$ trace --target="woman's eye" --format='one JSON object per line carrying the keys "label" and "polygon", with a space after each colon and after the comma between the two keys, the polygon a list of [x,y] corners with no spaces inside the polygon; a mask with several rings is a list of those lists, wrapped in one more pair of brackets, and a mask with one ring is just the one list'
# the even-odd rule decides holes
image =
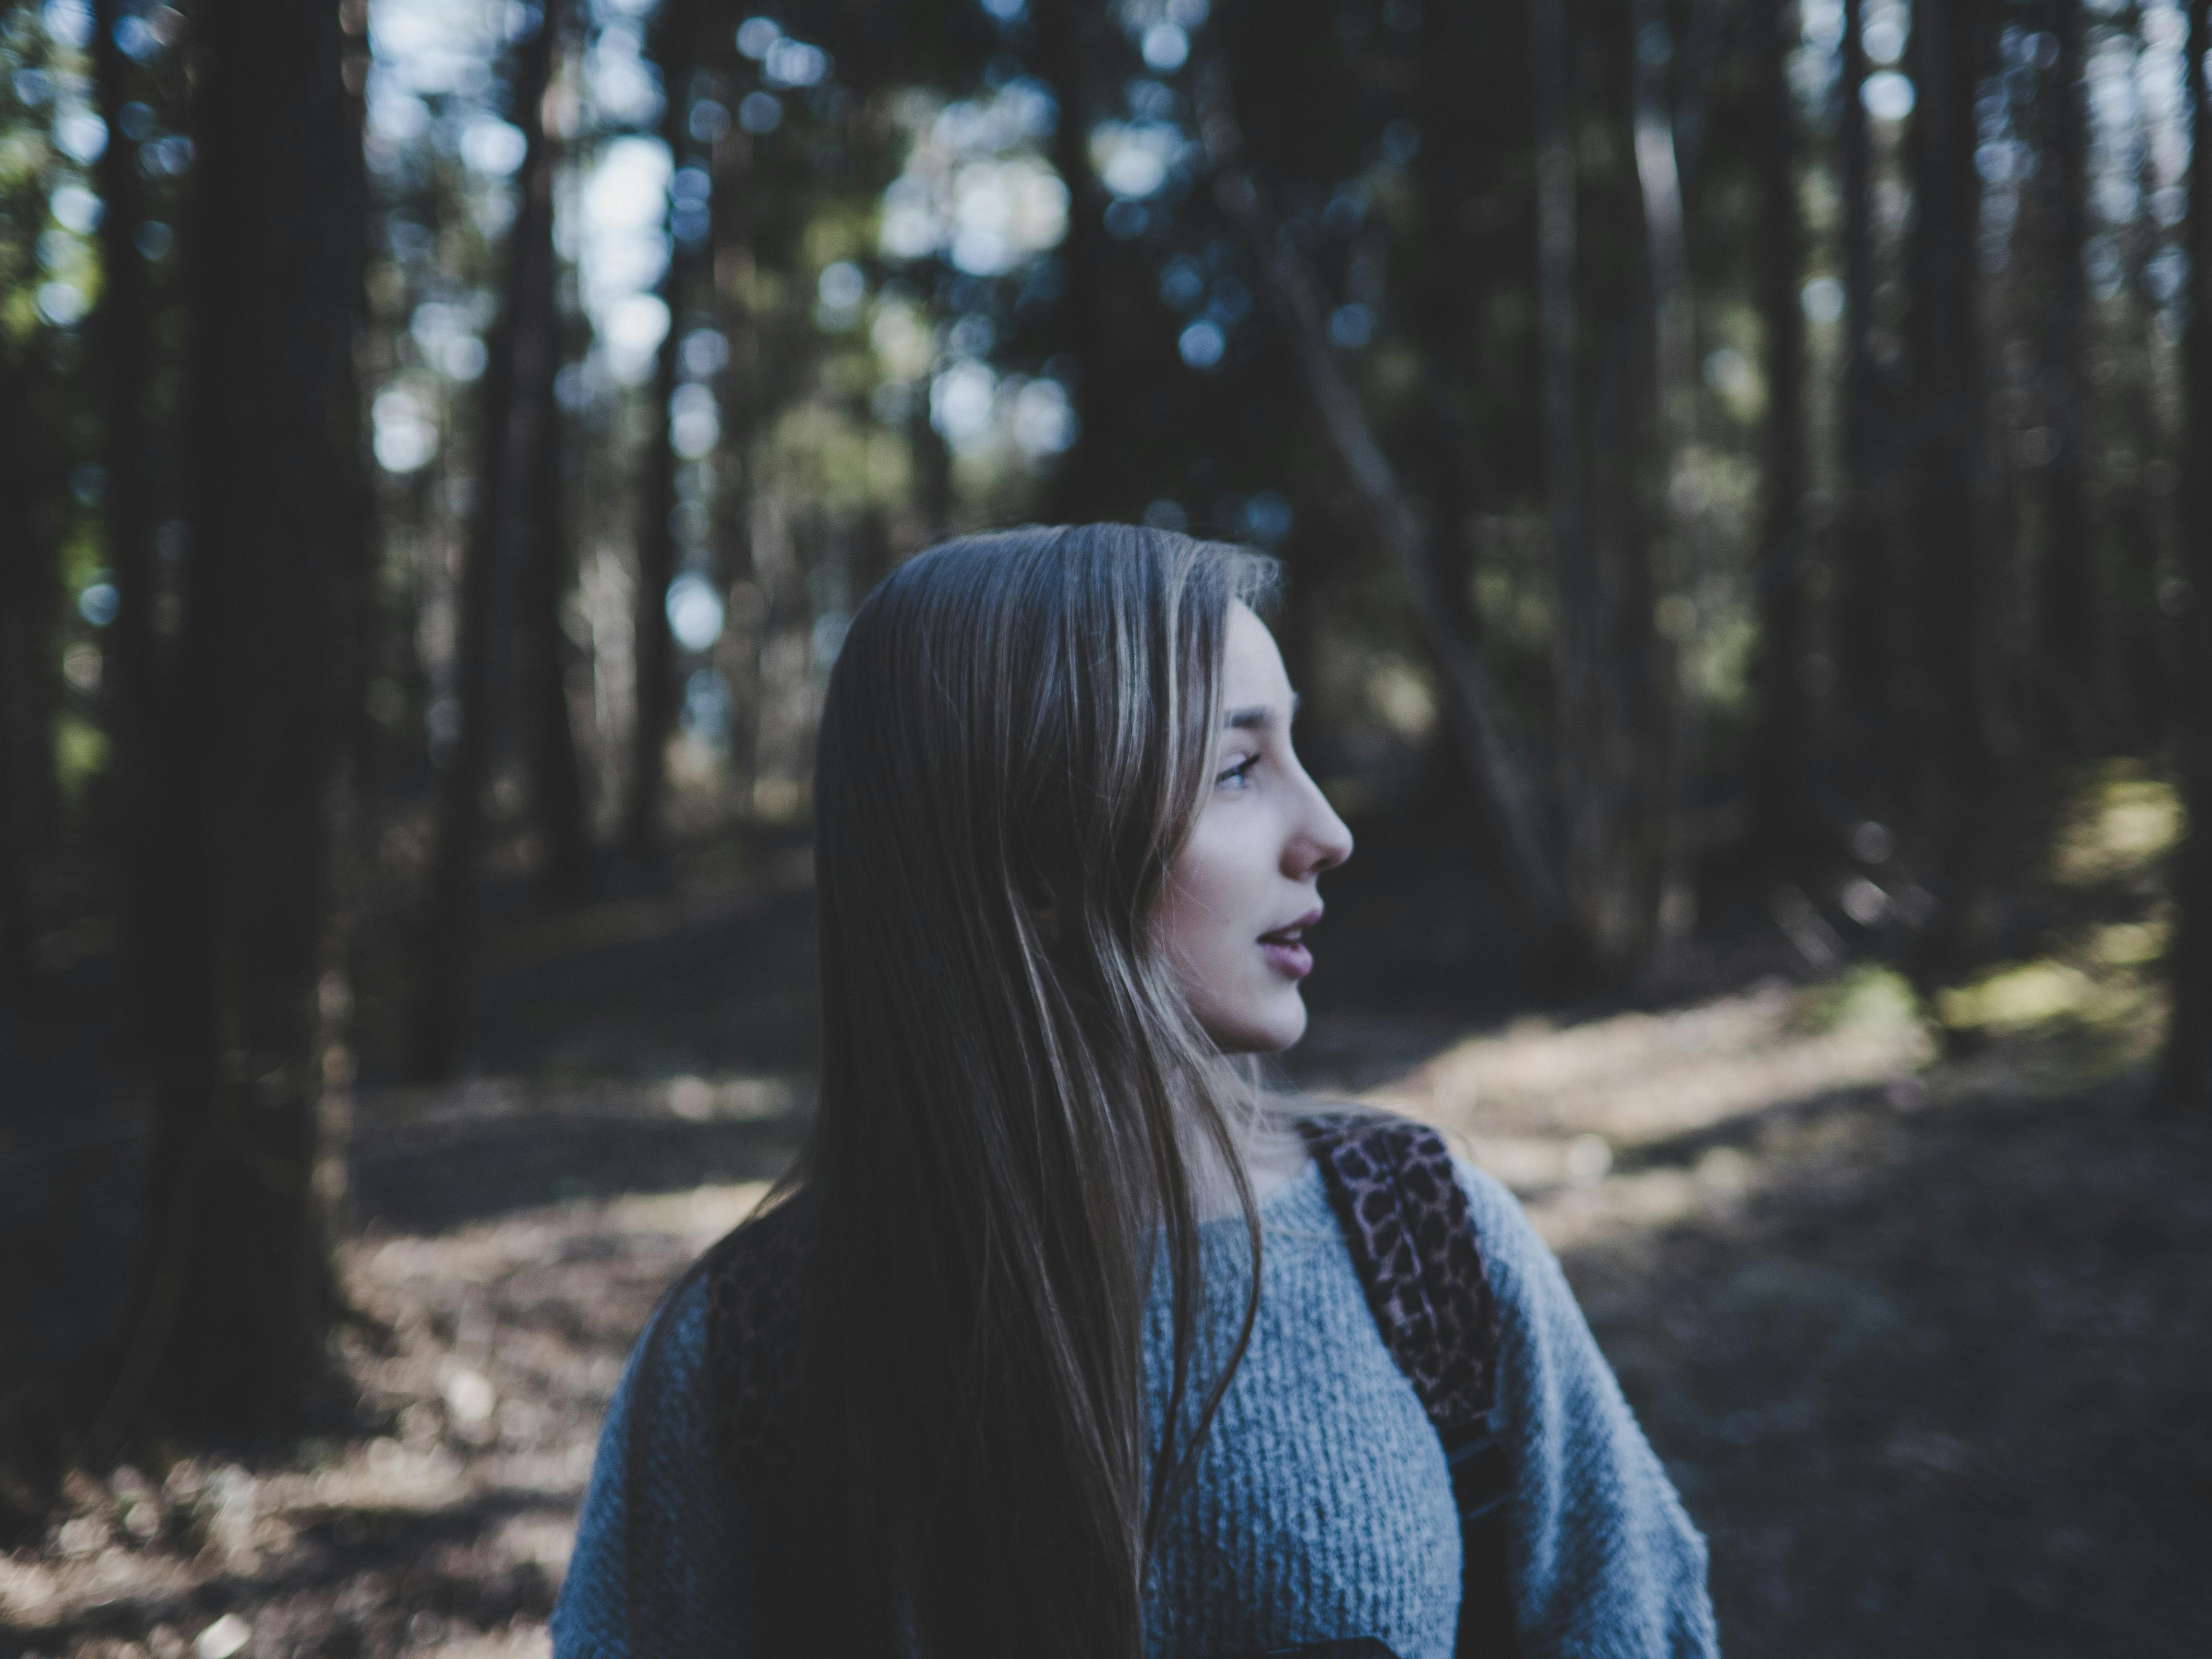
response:
{"label": "woman's eye", "polygon": [[1238,787],[1249,781],[1250,773],[1257,765],[1260,757],[1254,755],[1243,758],[1228,766],[1217,775],[1217,786]]}

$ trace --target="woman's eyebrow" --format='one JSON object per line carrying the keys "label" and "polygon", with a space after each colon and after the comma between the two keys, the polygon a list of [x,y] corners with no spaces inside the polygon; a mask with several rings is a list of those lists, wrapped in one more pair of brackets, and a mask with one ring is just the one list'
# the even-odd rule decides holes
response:
{"label": "woman's eyebrow", "polygon": [[[1224,723],[1224,729],[1267,729],[1275,723],[1275,711],[1272,705],[1260,704],[1225,711]],[[1291,701],[1291,713],[1294,718],[1301,700],[1294,694]]]}

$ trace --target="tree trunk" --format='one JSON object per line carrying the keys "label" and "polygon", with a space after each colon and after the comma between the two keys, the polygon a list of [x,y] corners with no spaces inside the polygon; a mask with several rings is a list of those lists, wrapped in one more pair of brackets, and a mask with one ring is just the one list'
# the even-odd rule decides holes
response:
{"label": "tree trunk", "polygon": [[315,1181],[326,1142],[320,1085],[319,987],[326,908],[329,607],[345,459],[334,453],[361,252],[347,180],[356,140],[341,77],[338,9],[270,0],[210,0],[196,12],[195,198],[187,230],[187,504],[191,531],[183,632],[160,746],[159,913],[150,941],[149,1017],[155,1109],[146,1253],[129,1343],[94,1439],[102,1443],[149,1420],[177,1437],[243,1437],[297,1423],[331,1379],[322,1335],[337,1304],[325,1197]]}
{"label": "tree trunk", "polygon": [[1226,75],[1218,64],[1210,66],[1200,100],[1200,124],[1214,171],[1216,199],[1247,240],[1271,301],[1287,330],[1318,422],[1366,512],[1378,542],[1395,562],[1410,592],[1416,623],[1443,678],[1446,715],[1474,772],[1483,781],[1486,801],[1524,905],[1547,943],[1561,929],[1562,893],[1542,827],[1539,804],[1518,755],[1504,698],[1477,650],[1449,625],[1448,607],[1437,586],[1428,532],[1413,512],[1377,441],[1357,393],[1332,355],[1320,284],[1293,241],[1281,234],[1243,161],[1241,137],[1229,104]]}
{"label": "tree trunk", "polygon": [[[710,224],[712,305],[727,340],[728,357],[720,374],[721,426],[716,489],[715,570],[726,597],[725,629],[714,650],[714,660],[731,695],[727,763],[737,799],[751,804],[758,774],[764,599],[753,551],[755,486],[749,451],[753,435],[766,419],[771,403],[769,341],[747,304],[744,286],[724,276],[751,264],[755,240],[753,186],[757,157],[750,138],[734,131],[717,139],[712,160],[714,177]],[[938,436],[927,425],[927,374],[908,412],[910,441],[918,445],[917,431],[933,440]],[[925,533],[933,535],[942,517],[928,520]]]}
{"label": "tree trunk", "polygon": [[[563,427],[555,387],[562,354],[553,231],[554,143],[544,129],[542,95],[515,110],[528,143],[519,183],[522,198],[513,233],[510,278],[515,342],[514,415],[507,439],[507,461],[515,470],[519,710],[535,816],[546,846],[545,887],[556,896],[574,898],[588,890],[592,877],[589,816],[574,733],[565,663],[568,648],[561,614],[571,574],[563,497]],[[559,0],[548,0],[539,29],[550,38],[548,70],[566,21]]]}
{"label": "tree trunk", "polygon": [[2186,222],[2191,291],[2184,341],[2185,432],[2181,468],[2181,544],[2191,599],[2179,623],[2185,636],[2180,658],[2182,758],[2179,777],[2189,833],[2174,861],[2178,915],[2170,961],[2171,1013],[2160,1080],[2162,1095],[2170,1104],[2212,1109],[2212,541],[2204,532],[2212,507],[2212,161],[2201,67],[2212,49],[2212,0],[2190,0],[2185,78],[2192,136]]}
{"label": "tree trunk", "polygon": [[[15,610],[15,593],[0,594],[0,1041],[4,1041],[10,1015],[27,1011],[41,989],[33,944],[35,927],[31,896],[32,886],[24,821],[24,781],[13,694],[21,672],[14,660],[21,621]],[[19,550],[7,546],[6,554],[14,556]]]}
{"label": "tree trunk", "polygon": [[[672,234],[671,256],[659,289],[671,319],[656,361],[641,486],[634,622],[635,718],[622,842],[626,857],[647,867],[658,867],[665,855],[662,813],[667,746],[678,708],[674,646],[666,610],[667,593],[676,574],[677,548],[672,518],[677,497],[670,408],[678,380],[681,313],[688,300],[689,259]],[[681,158],[687,147],[682,90],[685,68],[672,48],[680,39],[672,21],[664,16],[661,25],[666,95],[663,132],[672,158]]]}
{"label": "tree trunk", "polygon": [[1454,626],[1469,640],[1480,640],[1483,626],[1474,602],[1469,519],[1490,491],[1467,391],[1468,368],[1486,343],[1480,337],[1489,295],[1510,279],[1510,272],[1487,263],[1468,228],[1468,212],[1504,191],[1511,140],[1493,109],[1499,94],[1493,81],[1480,100],[1468,97],[1468,77],[1486,72],[1484,22],[1465,8],[1438,7],[1422,13],[1417,107],[1423,140],[1413,167],[1421,209],[1423,268],[1414,286],[1415,324],[1426,362],[1424,472],[1435,542],[1434,558],[1442,594]]}
{"label": "tree trunk", "polygon": [[1544,460],[1557,607],[1553,636],[1564,884],[1580,949],[1591,969],[1608,978],[1628,970],[1642,947],[1645,910],[1624,860],[1627,821],[1637,805],[1625,780],[1647,760],[1630,728],[1622,691],[1644,665],[1614,660],[1628,525],[1619,512],[1600,524],[1584,464],[1579,302],[1577,180],[1571,126],[1571,45],[1564,0],[1530,0],[1531,88],[1537,199],[1538,325]]}
{"label": "tree trunk", "polygon": [[[1571,887],[1579,888],[1601,827],[1591,823],[1588,758],[1596,720],[1595,646],[1589,624],[1595,586],[1583,474],[1577,259],[1578,207],[1570,108],[1570,46],[1564,0],[1530,0],[1531,88],[1536,183],[1538,331],[1546,495],[1559,612],[1553,634],[1565,862]],[[1587,912],[1577,917],[1588,934]]]}
{"label": "tree trunk", "polygon": [[1650,295],[1640,281],[1630,281],[1589,308],[1598,314],[1586,417],[1587,611],[1577,625],[1588,688],[1582,746],[1562,765],[1562,790],[1571,778],[1583,793],[1569,810],[1578,815],[1583,838],[1573,880],[1594,974],[1613,982],[1654,968],[1658,888],[1671,818],[1668,805],[1673,693],[1657,631],[1654,538],[1647,516],[1652,376]]}
{"label": "tree trunk", "polygon": [[135,1008],[150,993],[146,954],[159,896],[149,890],[159,861],[144,842],[162,833],[154,775],[160,647],[154,620],[155,592],[154,482],[146,397],[155,374],[150,284],[135,240],[141,220],[138,144],[128,136],[119,113],[131,99],[128,64],[115,40],[119,0],[95,0],[91,45],[99,101],[110,136],[94,173],[105,208],[99,228],[101,263],[100,302],[94,324],[106,489],[104,501],[106,560],[119,599],[104,644],[109,731],[113,747],[111,828],[126,885],[124,908],[130,1001]]}
{"label": "tree trunk", "polygon": [[52,835],[56,655],[53,632],[58,600],[57,542],[52,523],[52,501],[60,481],[43,432],[44,404],[27,348],[0,343],[0,1000],[21,1009],[35,997],[42,981],[34,943],[39,926],[33,866]]}
{"label": "tree trunk", "polygon": [[2089,388],[2084,371],[2088,304],[2082,263],[2087,230],[2087,87],[2084,63],[2083,0],[2047,0],[2049,26],[2057,42],[2057,54],[2042,100],[2049,112],[2045,170],[2047,280],[2051,283],[2040,386],[2043,419],[2054,441],[2045,471],[2045,538],[2037,599],[2039,686],[2042,696],[2041,724],[2049,738],[2076,751],[2087,746],[2096,725],[2095,653],[2099,607],[2094,573],[2095,551],[2087,495],[2086,430]]}
{"label": "tree trunk", "polygon": [[[353,857],[365,860],[374,858],[377,825],[368,803],[377,795],[380,759],[378,726],[369,714],[368,683],[387,633],[378,578],[383,543],[381,517],[371,468],[360,332],[344,360],[334,447],[344,466],[345,498],[338,509],[341,528],[332,604],[331,649],[337,759],[349,798],[355,805]],[[342,70],[349,130],[347,210],[365,236],[369,203],[366,161],[359,139],[366,120],[365,93],[371,58],[366,8],[341,5]],[[357,319],[368,317],[365,246],[348,300]]]}
{"label": "tree trunk", "polygon": [[[1411,287],[1413,326],[1426,368],[1413,462],[1426,504],[1431,563],[1444,627],[1470,647],[1489,653],[1476,591],[1475,514],[1495,507],[1500,459],[1487,453],[1474,414],[1483,393],[1499,385],[1506,396],[1525,398],[1534,392],[1514,354],[1485,334],[1497,296],[1523,281],[1511,257],[1514,227],[1486,224],[1518,185],[1513,170],[1526,118],[1503,82],[1522,77],[1498,64],[1517,14],[1441,6],[1420,14],[1416,116],[1423,139],[1412,168],[1420,208],[1421,234],[1411,248],[1419,261]],[[1295,680],[1312,677],[1326,605],[1315,593],[1334,550],[1333,536],[1301,526],[1283,551],[1294,574],[1280,636]],[[1470,764],[1464,744],[1446,742],[1437,753],[1455,787],[1480,804],[1488,797],[1488,784]],[[1319,720],[1324,711],[1314,702],[1302,717],[1300,744],[1325,763],[1342,744]]]}
{"label": "tree trunk", "polygon": [[1694,304],[1685,240],[1685,211],[1666,75],[1674,54],[1664,0],[1632,0],[1632,148],[1643,208],[1646,261],[1652,300],[1658,477],[1665,492],[1672,540],[1673,675],[1668,686],[1671,713],[1658,805],[1664,817],[1654,957],[1662,967],[1689,940],[1696,919],[1694,817],[1703,749],[1703,702],[1694,672],[1703,647],[1701,617],[1708,560],[1703,516],[1683,468],[1695,434],[1697,384]]}
{"label": "tree trunk", "polygon": [[[528,262],[531,196],[526,190],[510,246],[509,296],[504,314],[491,335],[483,385],[475,511],[459,580],[458,622],[453,651],[453,692],[459,713],[459,729],[441,779],[437,845],[415,974],[416,1004],[410,1034],[412,1073],[426,1082],[449,1076],[457,1064],[467,1026],[478,856],[483,834],[482,798],[491,749],[495,624],[520,477],[515,443],[523,323],[518,301]],[[521,176],[528,180],[542,160],[544,136],[538,115],[548,85],[556,30],[543,21],[515,53],[514,108],[528,115],[532,139]]]}
{"label": "tree trunk", "polygon": [[[2168,437],[2156,378],[2137,374],[2116,387],[2114,429],[2119,445],[2142,460],[2114,490],[2109,510],[2115,552],[2112,615],[2097,681],[2114,723],[2114,747],[2136,755],[2167,747],[2177,696],[2172,677],[2172,630],[2158,602],[2172,514],[2160,487],[2167,472]],[[2139,216],[2130,228],[2124,336],[2118,350],[2150,363],[2165,349],[2153,263],[2166,244],[2156,219]],[[2138,108],[2151,107],[2154,56],[2144,36],[2148,19],[2138,11],[2131,82]],[[2147,202],[2165,181],[2154,146],[2145,143],[2136,155],[2136,184]]]}
{"label": "tree trunk", "polygon": [[[1116,452],[1129,447],[1135,404],[1127,384],[1128,365],[1119,360],[1109,280],[1115,252],[1104,228],[1107,198],[1088,155],[1091,116],[1098,105],[1091,82],[1100,69],[1096,30],[1105,14],[1080,0],[1037,0],[1033,8],[1037,72],[1052,88],[1060,110],[1048,156],[1069,192],[1067,234],[1057,254],[1066,276],[1052,321],[1054,347],[1073,357],[1079,366],[1074,392],[1079,421],[1075,443],[1060,459],[1051,495],[1055,517],[1079,522],[1126,509],[1127,463],[1116,460]],[[923,480],[926,503],[951,505],[949,457],[933,430],[916,441],[925,447]]]}
{"label": "tree trunk", "polygon": [[1972,905],[1982,807],[1992,778],[1980,688],[1983,532],[1977,507],[1983,460],[1983,396],[1976,285],[1979,191],[1975,161],[1976,52],[1984,17],[1978,0],[1956,0],[1958,3],[1917,9],[1911,40],[1917,95],[1911,137],[1917,212],[1911,258],[1913,378],[1917,418],[1911,487],[1913,550],[1917,568],[1914,757],[1919,828],[1932,852],[1942,911],[1924,939],[1916,967],[1924,982],[1960,963]]}
{"label": "tree trunk", "polygon": [[908,439],[915,479],[915,513],[923,528],[926,541],[934,542],[949,533],[953,501],[951,453],[943,436],[934,426],[930,403],[931,374],[925,371],[908,415]]}
{"label": "tree trunk", "polygon": [[1834,662],[1846,786],[1858,809],[1894,810],[1899,665],[1890,635],[1897,594],[1887,526],[1889,480],[1885,467],[1885,387],[1875,347],[1876,282],[1870,133],[1863,94],[1869,70],[1863,34],[1864,0],[1845,0],[1838,143],[1840,154],[1844,303],[1842,400],[1843,489],[1830,546]]}
{"label": "tree trunk", "polygon": [[1792,871],[1813,848],[1814,817],[1809,797],[1810,725],[1801,675],[1806,641],[1802,500],[1807,488],[1803,312],[1800,293],[1803,240],[1796,179],[1797,114],[1787,66],[1796,26],[1796,7],[1782,5],[1759,23],[1755,40],[1765,118],[1759,129],[1761,202],[1759,297],[1765,334],[1767,396],[1763,515],[1754,578],[1759,640],[1754,666],[1755,711],[1747,775],[1757,843],[1780,870]]}

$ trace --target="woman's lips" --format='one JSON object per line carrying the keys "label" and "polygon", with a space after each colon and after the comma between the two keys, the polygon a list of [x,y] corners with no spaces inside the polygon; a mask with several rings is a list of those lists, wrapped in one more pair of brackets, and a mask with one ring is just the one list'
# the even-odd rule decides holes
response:
{"label": "woman's lips", "polygon": [[1257,943],[1276,969],[1295,981],[1311,973],[1313,964],[1312,956],[1302,939],[1304,931],[1319,921],[1322,912],[1317,906],[1290,923],[1260,936]]}

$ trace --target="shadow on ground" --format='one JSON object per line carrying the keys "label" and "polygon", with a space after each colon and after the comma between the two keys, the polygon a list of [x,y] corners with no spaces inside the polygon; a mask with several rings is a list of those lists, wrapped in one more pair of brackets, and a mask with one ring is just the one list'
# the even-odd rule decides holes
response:
{"label": "shadow on ground", "polygon": [[549,1122],[519,1121],[425,1145],[419,1139],[355,1158],[353,1190],[358,1224],[370,1231],[432,1234],[503,1214],[576,1200],[635,1194],[688,1192],[697,1187],[774,1178],[789,1164],[804,1132],[797,1120],[696,1123],[644,1119]]}
{"label": "shadow on ground", "polygon": [[1566,1261],[1604,1346],[1712,1544],[1714,1592],[1731,1651],[1771,1655],[2179,1653],[2212,1650],[2212,1613],[2203,1593],[2203,1494],[2212,1483],[2212,1361],[2204,1269],[2212,1255],[2212,1129],[2144,1121],[2135,1089],[2027,1099],[1972,1092],[1901,1115],[1878,1095],[1781,1112],[1736,1143],[1752,1152],[1737,1190],[1674,1228],[1570,1249]]}

